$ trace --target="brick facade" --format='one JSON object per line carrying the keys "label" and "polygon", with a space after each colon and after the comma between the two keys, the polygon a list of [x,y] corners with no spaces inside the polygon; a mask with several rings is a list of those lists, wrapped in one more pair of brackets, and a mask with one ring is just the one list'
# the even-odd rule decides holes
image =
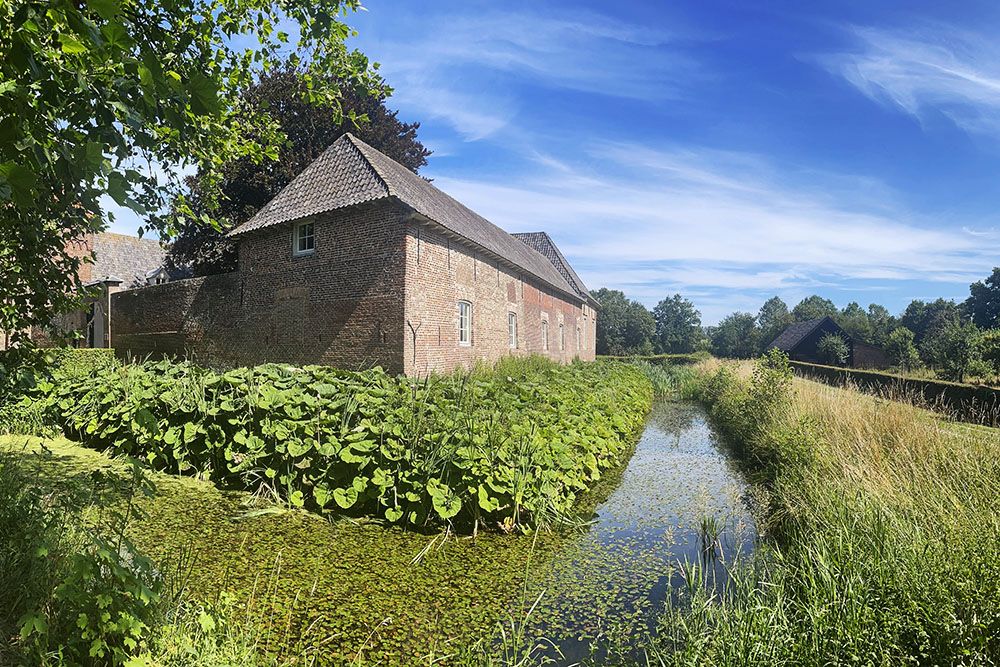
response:
{"label": "brick facade", "polygon": [[[229,275],[179,281],[122,292],[113,296],[114,346],[125,354],[189,354],[204,361],[228,365],[270,362],[320,363],[349,369],[380,365],[390,372],[417,375],[471,367],[477,360],[494,361],[507,354],[542,354],[560,362],[594,359],[596,326],[595,311],[580,299],[563,294],[421,218],[396,199],[384,199],[314,216],[315,252],[297,257],[293,250],[294,223],[261,229],[240,238],[239,270]],[[458,302],[462,299],[472,304],[472,344],[458,344]],[[517,314],[517,347],[509,347],[508,313]],[[548,349],[542,339],[542,321],[548,321]],[[560,345],[560,324],[565,338]]]}

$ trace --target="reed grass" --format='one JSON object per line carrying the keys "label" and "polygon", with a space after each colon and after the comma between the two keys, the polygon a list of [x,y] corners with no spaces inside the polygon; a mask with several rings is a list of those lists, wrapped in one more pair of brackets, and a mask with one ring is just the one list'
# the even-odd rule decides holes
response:
{"label": "reed grass", "polygon": [[713,418],[730,436],[749,475],[765,490],[768,503],[761,518],[769,538],[751,559],[735,566],[728,589],[719,595],[695,586],[664,612],[656,635],[644,648],[648,665],[902,665],[995,665],[1000,658],[1000,445],[996,430],[954,424],[916,407],[793,378],[781,360],[774,357],[755,366],[702,364],[697,394],[712,406]]}

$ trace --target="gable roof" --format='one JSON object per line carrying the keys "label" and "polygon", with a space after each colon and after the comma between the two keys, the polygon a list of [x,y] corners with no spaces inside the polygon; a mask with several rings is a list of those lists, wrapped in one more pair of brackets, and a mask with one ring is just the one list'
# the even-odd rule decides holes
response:
{"label": "gable roof", "polygon": [[582,299],[594,301],[592,296],[581,279],[546,232],[517,232],[510,234],[547,258]]}
{"label": "gable roof", "polygon": [[349,133],[345,133],[249,220],[228,234],[233,237],[310,216],[380,199],[395,198],[426,218],[515,266],[556,289],[575,298],[583,298],[549,259],[443,192],[424,179]]}
{"label": "gable roof", "polygon": [[768,348],[777,348],[786,352],[793,350],[797,346],[823,323],[828,320],[839,330],[842,331],[840,326],[828,316],[806,321],[793,323],[786,328],[775,340],[771,342]]}
{"label": "gable roof", "polygon": [[108,232],[94,233],[90,241],[91,247],[94,253],[94,260],[90,270],[91,283],[113,280],[120,280],[127,288],[145,284],[148,273],[164,266],[166,251],[158,240]]}

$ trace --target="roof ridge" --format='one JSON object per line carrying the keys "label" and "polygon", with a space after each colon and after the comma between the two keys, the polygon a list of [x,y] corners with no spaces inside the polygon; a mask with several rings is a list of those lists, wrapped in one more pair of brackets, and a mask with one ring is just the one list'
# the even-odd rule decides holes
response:
{"label": "roof ridge", "polygon": [[386,177],[371,160],[362,147],[363,146],[375,149],[359,138],[347,130],[334,144],[344,139],[348,142],[386,190],[387,196],[398,196],[394,189]]}

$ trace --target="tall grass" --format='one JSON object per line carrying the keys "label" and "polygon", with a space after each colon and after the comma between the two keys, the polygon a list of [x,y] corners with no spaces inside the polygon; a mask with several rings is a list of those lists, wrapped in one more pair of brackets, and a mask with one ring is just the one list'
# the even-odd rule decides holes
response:
{"label": "tall grass", "polygon": [[657,637],[646,647],[650,663],[663,665],[838,664],[899,665],[995,665],[1000,657],[1000,439],[995,431],[945,422],[914,407],[792,378],[785,361],[775,355],[757,364],[748,378],[747,367],[703,369],[698,395],[710,405],[717,424],[730,435],[750,476],[765,489],[769,501],[762,518],[771,538],[752,560],[736,567],[730,589],[718,600],[698,588],[662,616]]}

